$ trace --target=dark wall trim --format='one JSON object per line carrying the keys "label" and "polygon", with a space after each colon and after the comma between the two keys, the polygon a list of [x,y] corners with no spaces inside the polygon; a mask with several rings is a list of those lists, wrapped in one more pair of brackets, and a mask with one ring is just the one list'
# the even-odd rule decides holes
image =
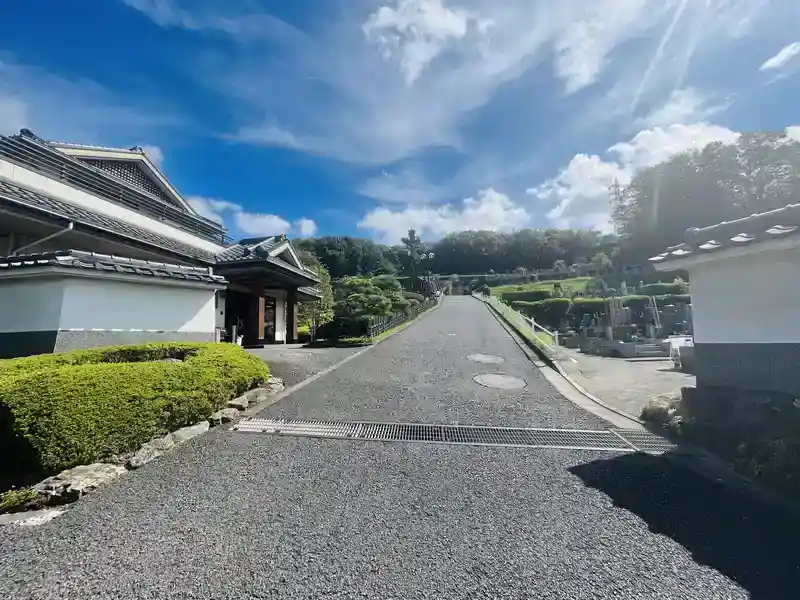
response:
{"label": "dark wall trim", "polygon": [[698,385],[721,387],[731,387],[751,391],[773,391],[800,397],[800,343],[766,343],[748,344],[726,343],[719,344],[695,343],[695,369]]}

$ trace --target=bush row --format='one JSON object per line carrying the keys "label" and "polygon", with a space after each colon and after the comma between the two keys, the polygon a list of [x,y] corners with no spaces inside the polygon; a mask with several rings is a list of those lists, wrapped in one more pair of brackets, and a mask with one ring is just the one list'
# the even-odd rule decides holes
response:
{"label": "bush row", "polygon": [[[267,379],[270,371],[263,361],[230,344],[175,344],[165,343],[97,349],[0,361],[0,456],[15,456],[14,467],[6,460],[0,469],[3,479],[21,476],[41,476],[74,466],[103,460],[135,449],[150,439],[206,418],[233,398]],[[152,362],[174,357],[180,362]]]}
{"label": "bush row", "polygon": [[[569,315],[579,322],[584,315],[605,314],[607,309],[607,300],[600,298],[576,298],[572,301],[566,298],[552,298],[546,300],[532,301],[515,301],[510,303],[511,307],[545,326],[555,328],[560,327],[562,320]],[[642,312],[649,304],[649,296],[639,295],[621,297],[622,305],[629,308],[633,312]],[[656,296],[656,301],[659,307],[671,304],[690,304],[690,296],[686,294]]]}
{"label": "bush row", "polygon": [[552,298],[552,291],[548,290],[534,289],[533,290],[513,291],[504,292],[501,296],[501,300],[509,304],[519,301],[532,302],[546,300]]}

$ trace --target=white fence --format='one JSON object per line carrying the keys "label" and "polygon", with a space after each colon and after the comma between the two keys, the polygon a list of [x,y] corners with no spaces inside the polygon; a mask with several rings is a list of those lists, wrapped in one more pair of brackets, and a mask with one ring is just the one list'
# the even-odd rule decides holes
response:
{"label": "white fence", "polygon": [[533,339],[536,343],[552,356],[557,358],[561,353],[557,332],[551,332],[532,319],[517,311],[501,301],[496,297],[477,294],[472,294],[477,298],[493,306],[496,310],[502,314],[525,334],[529,339]]}

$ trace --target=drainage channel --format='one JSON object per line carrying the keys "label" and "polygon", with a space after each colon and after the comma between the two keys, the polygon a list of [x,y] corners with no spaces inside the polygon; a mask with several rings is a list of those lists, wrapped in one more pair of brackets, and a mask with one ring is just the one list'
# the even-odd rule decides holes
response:
{"label": "drainage channel", "polygon": [[674,447],[669,441],[646,431],[621,429],[595,430],[549,429],[399,423],[345,422],[314,420],[291,420],[260,418],[244,419],[233,426],[232,430],[237,432],[289,436],[389,442],[411,442],[472,445],[626,452],[662,453]]}

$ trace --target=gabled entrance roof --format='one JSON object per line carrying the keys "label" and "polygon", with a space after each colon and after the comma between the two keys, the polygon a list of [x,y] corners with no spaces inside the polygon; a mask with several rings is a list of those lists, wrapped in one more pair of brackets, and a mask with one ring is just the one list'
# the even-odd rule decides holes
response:
{"label": "gabled entrance roof", "polygon": [[290,240],[284,235],[244,239],[220,252],[216,256],[215,271],[232,281],[246,282],[250,285],[274,286],[279,287],[288,286],[306,290],[305,295],[315,295],[314,287],[319,281],[319,277],[300,261]]}

